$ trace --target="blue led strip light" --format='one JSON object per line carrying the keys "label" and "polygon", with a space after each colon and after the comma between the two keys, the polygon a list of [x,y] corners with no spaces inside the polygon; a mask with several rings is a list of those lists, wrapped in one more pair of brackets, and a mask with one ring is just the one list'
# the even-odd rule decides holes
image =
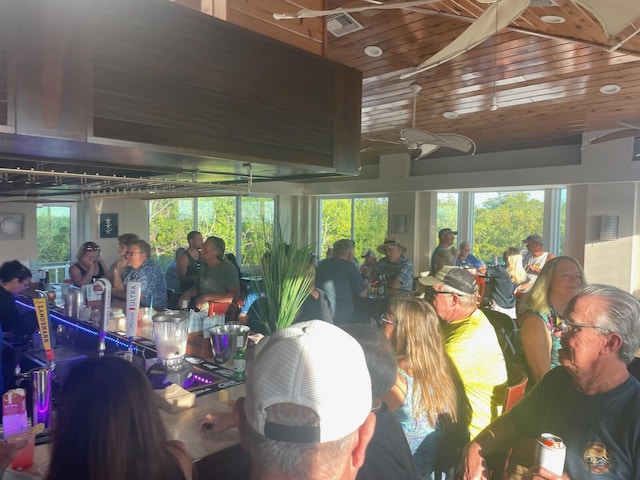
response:
{"label": "blue led strip light", "polygon": [[[59,322],[67,326],[72,327],[83,332],[94,336],[98,336],[98,331],[88,328],[74,322],[70,321],[65,318],[61,317],[57,314],[49,312],[49,316]],[[110,342],[124,348],[128,348],[129,343],[111,335],[107,333],[106,336],[106,341]],[[31,310],[35,310],[32,305],[26,304],[18,300],[15,302]],[[141,350],[136,346],[134,344],[133,348],[136,353]]]}

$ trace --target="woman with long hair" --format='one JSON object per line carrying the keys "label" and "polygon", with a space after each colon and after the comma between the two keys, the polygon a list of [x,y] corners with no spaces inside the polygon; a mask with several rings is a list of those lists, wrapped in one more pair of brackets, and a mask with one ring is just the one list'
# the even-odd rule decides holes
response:
{"label": "woman with long hair", "polygon": [[448,470],[456,464],[455,453],[468,439],[468,427],[470,419],[470,410],[461,380],[453,364],[445,352],[443,340],[440,332],[438,316],[432,306],[422,299],[410,297],[392,298],[385,315],[381,319],[385,333],[394,346],[398,369],[395,385],[383,396],[383,400],[399,419],[409,443],[420,479],[430,478],[433,472]]}
{"label": "woman with long hair", "polygon": [[558,354],[560,347],[560,334],[559,329],[561,317],[569,301],[581,287],[587,283],[583,269],[575,258],[568,256],[559,256],[550,260],[545,264],[533,286],[524,299],[523,304],[523,313],[519,319],[522,345],[529,373],[529,384],[533,385],[538,381],[551,369],[559,365]]}
{"label": "woman with long hair", "polygon": [[157,407],[153,402],[151,385],[141,370],[125,360],[115,357],[86,359],[73,368],[65,383],[60,400],[48,474],[45,480],[65,480],[76,478],[87,480],[192,480],[192,464],[190,456],[181,442],[167,440],[167,435]]}
{"label": "woman with long hair", "polygon": [[89,241],[82,244],[78,251],[77,256],[78,261],[69,267],[69,272],[73,285],[80,287],[91,283],[95,280],[107,276],[108,271],[105,263],[100,257],[101,247],[94,242]]}
{"label": "woman with long hair", "polygon": [[503,258],[505,265],[498,265],[489,267],[486,272],[486,276],[490,278],[489,287],[489,300],[491,309],[508,315],[515,320],[516,316],[516,298],[515,294],[518,286],[527,281],[527,274],[523,267],[522,262],[523,258],[520,250],[514,247],[509,247],[503,254]]}

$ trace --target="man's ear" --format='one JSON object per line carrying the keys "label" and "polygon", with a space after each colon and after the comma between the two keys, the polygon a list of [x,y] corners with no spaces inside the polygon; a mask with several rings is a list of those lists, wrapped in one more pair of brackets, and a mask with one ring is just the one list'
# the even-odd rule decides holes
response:
{"label": "man's ear", "polygon": [[351,467],[357,471],[363,464],[365,459],[366,449],[375,431],[376,418],[374,413],[370,412],[365,421],[357,430],[357,438],[351,452]]}
{"label": "man's ear", "polygon": [[602,352],[607,354],[611,354],[613,353],[618,354],[618,352],[622,347],[623,342],[621,337],[618,333],[609,334],[606,342],[602,348]]}
{"label": "man's ear", "polygon": [[250,453],[247,428],[246,417],[244,410],[244,397],[239,397],[234,406],[234,412],[233,410],[235,425],[237,426],[239,433],[243,450],[248,453]]}

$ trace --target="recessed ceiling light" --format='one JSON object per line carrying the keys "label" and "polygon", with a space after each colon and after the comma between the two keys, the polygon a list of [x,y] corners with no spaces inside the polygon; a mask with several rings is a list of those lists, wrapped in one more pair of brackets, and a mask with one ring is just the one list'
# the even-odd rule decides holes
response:
{"label": "recessed ceiling light", "polygon": [[457,112],[451,111],[445,111],[442,115],[444,118],[449,119],[455,119],[459,116]]}
{"label": "recessed ceiling light", "polygon": [[559,16],[551,15],[540,16],[540,20],[546,23],[553,24],[560,24],[566,22],[565,18]]}
{"label": "recessed ceiling light", "polygon": [[618,93],[621,89],[622,88],[618,85],[614,84],[610,84],[600,87],[599,91],[604,94],[613,94]]}
{"label": "recessed ceiling light", "polygon": [[367,56],[372,57],[378,57],[382,55],[384,51],[380,48],[376,46],[370,45],[371,46],[367,46],[364,48],[364,52]]}

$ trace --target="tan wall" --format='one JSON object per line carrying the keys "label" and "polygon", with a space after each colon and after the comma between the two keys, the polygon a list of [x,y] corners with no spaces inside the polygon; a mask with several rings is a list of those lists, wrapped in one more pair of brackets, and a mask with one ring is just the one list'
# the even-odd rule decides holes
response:
{"label": "tan wall", "polygon": [[0,240],[0,263],[10,260],[16,259],[24,262],[37,259],[37,224],[36,211],[37,205],[34,203],[27,203],[18,202],[14,203],[0,203],[0,214],[5,213],[24,214],[23,234],[23,238],[14,240]]}

